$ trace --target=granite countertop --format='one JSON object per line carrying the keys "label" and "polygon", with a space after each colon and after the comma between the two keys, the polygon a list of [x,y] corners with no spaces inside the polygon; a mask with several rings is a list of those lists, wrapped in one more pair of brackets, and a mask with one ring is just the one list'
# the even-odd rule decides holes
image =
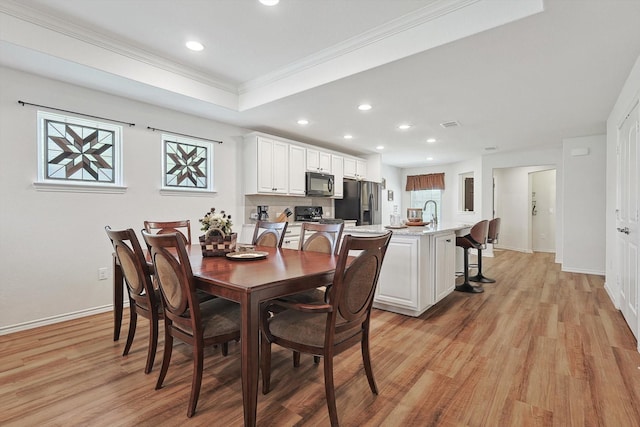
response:
{"label": "granite countertop", "polygon": [[343,233],[347,234],[350,232],[356,233],[377,234],[381,234],[390,229],[392,230],[394,235],[403,236],[418,236],[443,233],[452,231],[457,233],[463,230],[468,229],[472,226],[472,224],[450,223],[442,223],[433,228],[431,225],[423,226],[408,226],[405,228],[387,228],[387,226],[379,225],[373,225],[357,226],[353,227],[345,226]]}

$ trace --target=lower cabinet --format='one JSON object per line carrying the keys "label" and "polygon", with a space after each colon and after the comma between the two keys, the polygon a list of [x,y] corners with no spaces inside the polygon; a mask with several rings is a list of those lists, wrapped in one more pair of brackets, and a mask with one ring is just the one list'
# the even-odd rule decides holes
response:
{"label": "lower cabinet", "polygon": [[450,232],[420,236],[393,236],[391,240],[385,257],[374,299],[373,307],[411,316],[418,316],[453,291],[455,284],[455,232]]}
{"label": "lower cabinet", "polygon": [[434,262],[433,269],[435,274],[434,293],[434,299],[433,303],[436,303],[453,291],[455,287],[455,275],[456,237],[454,232],[449,234],[441,235],[433,237],[434,251]]}
{"label": "lower cabinet", "polygon": [[285,237],[283,241],[282,248],[291,249],[299,249],[299,244],[301,229],[301,225],[293,225],[289,224],[285,233]]}
{"label": "lower cabinet", "polygon": [[406,238],[392,237],[384,261],[374,299],[374,306],[380,308],[392,307],[404,314],[408,314],[419,309],[421,293],[419,290],[426,287],[426,283],[419,283],[426,280],[426,276],[421,274],[420,260],[424,251],[428,251],[428,247],[421,245],[423,239],[419,237],[410,237]]}

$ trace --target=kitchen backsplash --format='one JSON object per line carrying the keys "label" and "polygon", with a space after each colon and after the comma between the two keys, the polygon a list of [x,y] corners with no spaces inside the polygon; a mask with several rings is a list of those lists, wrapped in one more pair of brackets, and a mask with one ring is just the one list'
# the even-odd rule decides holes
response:
{"label": "kitchen backsplash", "polygon": [[[321,206],[323,209],[323,217],[328,218],[334,218],[334,213],[333,208],[334,204],[333,199],[320,197],[314,198],[310,197],[272,196],[265,196],[254,195],[250,196],[245,196],[245,211],[242,223],[252,223],[256,221],[251,218],[251,214],[256,214],[258,205],[265,205],[269,206],[268,212],[270,221],[275,220],[287,207],[293,212],[295,206]],[[287,219],[291,222],[295,221],[293,215]]]}

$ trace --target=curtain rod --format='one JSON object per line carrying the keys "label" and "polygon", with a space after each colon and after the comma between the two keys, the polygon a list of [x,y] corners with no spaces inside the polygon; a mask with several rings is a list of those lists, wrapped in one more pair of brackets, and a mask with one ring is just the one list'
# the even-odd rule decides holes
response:
{"label": "curtain rod", "polygon": [[151,126],[147,126],[147,129],[154,131],[166,132],[168,133],[186,137],[198,139],[208,141],[215,142],[219,144],[223,144],[223,141],[216,140],[208,138],[205,138],[197,136],[181,133],[162,129],[150,127]]}
{"label": "curtain rod", "polygon": [[74,114],[97,119],[110,121],[116,123],[125,124],[131,127],[135,126],[135,123],[132,123],[119,120],[96,116],[78,112],[67,110],[36,104],[31,103],[18,100],[18,103],[24,106],[28,105],[42,108],[46,108],[52,110],[57,111]]}

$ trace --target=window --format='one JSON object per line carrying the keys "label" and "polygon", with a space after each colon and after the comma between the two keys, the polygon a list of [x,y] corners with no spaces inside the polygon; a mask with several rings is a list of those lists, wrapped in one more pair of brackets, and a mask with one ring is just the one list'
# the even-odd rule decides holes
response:
{"label": "window", "polygon": [[121,126],[40,111],[38,115],[38,179],[35,187],[55,189],[65,191],[103,191],[100,189],[123,189],[122,184],[122,130]]}
{"label": "window", "polygon": [[474,172],[466,172],[468,173],[459,174],[459,210],[466,212],[474,212]]}
{"label": "window", "polygon": [[442,219],[441,210],[442,190],[416,190],[410,191],[411,199],[410,203],[412,208],[423,208],[425,204],[428,200],[432,200],[436,202],[437,208],[437,212],[434,211],[433,203],[429,204],[423,214],[424,221],[430,221],[434,212],[436,213],[438,219]]}
{"label": "window", "polygon": [[213,147],[211,143],[167,134],[162,134],[162,189],[180,191],[213,192]]}

